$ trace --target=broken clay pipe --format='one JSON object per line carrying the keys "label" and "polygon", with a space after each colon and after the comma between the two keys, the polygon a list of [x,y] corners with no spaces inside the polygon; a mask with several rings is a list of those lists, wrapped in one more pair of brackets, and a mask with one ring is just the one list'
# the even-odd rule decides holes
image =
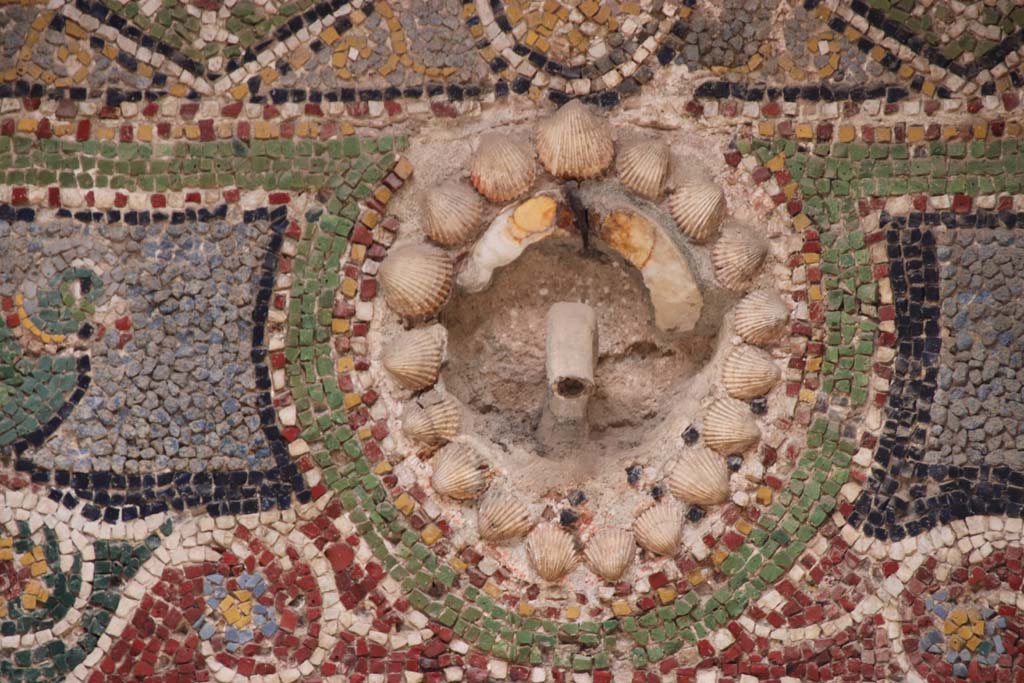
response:
{"label": "broken clay pipe", "polygon": [[581,303],[558,302],[552,305],[547,314],[546,358],[547,392],[536,437],[549,455],[568,453],[570,448],[586,439],[589,429],[587,415],[588,403],[594,391],[598,344],[596,313],[592,306]]}

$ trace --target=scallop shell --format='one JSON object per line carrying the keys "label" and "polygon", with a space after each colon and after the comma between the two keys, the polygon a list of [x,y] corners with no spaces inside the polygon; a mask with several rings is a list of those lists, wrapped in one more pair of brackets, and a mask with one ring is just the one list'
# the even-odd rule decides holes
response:
{"label": "scallop shell", "polygon": [[464,183],[450,181],[442,184],[425,193],[422,200],[422,208],[424,215],[424,231],[431,240],[445,246],[455,246],[467,243],[477,236],[481,228],[481,218],[484,204],[481,196]]}
{"label": "scallop shell", "polygon": [[431,478],[431,485],[436,492],[457,500],[469,500],[480,496],[488,486],[488,467],[477,452],[464,444],[452,443],[441,449],[432,461],[433,472]]}
{"label": "scallop shell", "polygon": [[461,425],[461,412],[456,401],[449,396],[445,396],[437,402],[426,407],[414,406],[403,421],[403,431],[407,436],[416,441],[429,445],[435,445],[443,443],[451,439],[459,432]]}
{"label": "scallop shell", "polygon": [[707,240],[719,227],[724,219],[727,207],[724,192],[718,184],[703,174],[688,173],[678,180],[676,188],[670,196],[668,201],[670,211],[681,232],[698,243]]}
{"label": "scallop shell", "polygon": [[673,502],[663,501],[646,510],[635,521],[633,527],[637,541],[641,547],[655,554],[667,556],[673,556],[679,551],[682,536],[683,513],[680,506]]}
{"label": "scallop shell", "polygon": [[437,313],[446,301],[452,289],[454,280],[454,268],[451,260],[443,250],[426,244],[413,244],[395,249],[384,260],[379,270],[379,277],[383,286],[385,302],[399,315],[417,319],[428,318]]}
{"label": "scallop shell", "polygon": [[492,489],[481,499],[478,510],[478,533],[481,538],[488,541],[501,541],[524,536],[533,525],[530,513],[522,502],[520,497],[502,489]]}
{"label": "scallop shell", "polygon": [[636,552],[636,544],[632,533],[623,529],[607,528],[599,531],[590,538],[584,550],[584,557],[593,572],[607,581],[613,582],[619,580],[633,560]]}
{"label": "scallop shell", "polygon": [[781,371],[769,353],[754,347],[743,345],[733,349],[725,359],[722,372],[722,383],[729,395],[738,399],[750,400],[765,395],[781,380]]}
{"label": "scallop shell", "polygon": [[392,340],[385,348],[382,354],[382,363],[386,370],[405,388],[416,391],[428,388],[436,382],[444,356],[445,330],[440,324],[428,327],[415,329],[401,334]]}
{"label": "scallop shell", "polygon": [[640,141],[625,147],[618,156],[616,164],[618,174],[623,184],[635,192],[649,199],[655,199],[662,194],[669,172],[670,154],[666,145],[656,141]]}
{"label": "scallop shell", "polygon": [[536,175],[536,167],[532,152],[526,145],[514,139],[510,136],[498,133],[489,133],[480,137],[477,148],[470,161],[470,180],[478,192],[492,202],[503,203],[523,195],[533,183]]}
{"label": "scallop shell", "polygon": [[766,241],[743,229],[726,231],[714,246],[711,257],[718,281],[729,289],[741,291],[749,287],[753,278],[760,271],[768,252],[768,245]]}
{"label": "scallop shell", "polygon": [[777,291],[759,290],[746,295],[735,307],[735,329],[745,342],[757,345],[765,345],[775,341],[783,334],[789,319],[789,311]]}
{"label": "scallop shell", "polygon": [[760,430],[749,407],[745,402],[732,398],[721,398],[714,401],[708,408],[705,415],[703,434],[705,442],[709,447],[724,455],[742,452],[757,442],[761,435]]}
{"label": "scallop shell", "polygon": [[542,579],[551,582],[557,581],[574,568],[578,560],[577,552],[571,535],[556,525],[550,524],[544,524],[535,528],[530,534],[526,542],[527,555],[533,568]]}
{"label": "scallop shell", "polygon": [[706,449],[701,449],[696,452],[689,453],[677,459],[671,468],[668,477],[669,488],[675,497],[688,504],[704,506],[717,505],[726,501],[729,496],[729,471],[724,458]]}
{"label": "scallop shell", "polygon": [[585,179],[600,176],[611,164],[614,154],[614,146],[607,120],[593,114],[581,101],[573,100],[564,105],[550,117],[539,124],[536,139],[536,145],[539,159],[547,171],[553,175],[563,178]]}

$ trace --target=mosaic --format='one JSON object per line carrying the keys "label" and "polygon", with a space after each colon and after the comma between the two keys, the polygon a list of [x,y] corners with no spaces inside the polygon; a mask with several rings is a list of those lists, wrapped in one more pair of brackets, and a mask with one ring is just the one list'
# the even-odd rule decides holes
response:
{"label": "mosaic", "polygon": [[1024,523],[1024,256],[1018,233],[1024,222],[1021,103],[1024,9],[1006,0],[725,0],[149,1],[0,2],[0,679],[15,682],[222,681],[716,683],[1023,681]]}

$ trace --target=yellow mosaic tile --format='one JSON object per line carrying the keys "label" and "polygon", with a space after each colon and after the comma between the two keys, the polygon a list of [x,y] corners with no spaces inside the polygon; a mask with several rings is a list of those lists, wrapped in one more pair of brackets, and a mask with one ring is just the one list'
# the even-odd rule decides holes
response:
{"label": "yellow mosaic tile", "polygon": [[428,545],[432,545],[443,537],[443,533],[440,528],[433,524],[428,524],[421,533],[422,540]]}
{"label": "yellow mosaic tile", "polygon": [[407,516],[411,514],[415,509],[415,500],[407,492],[403,492],[395,499],[394,503],[397,509]]}
{"label": "yellow mosaic tile", "polygon": [[632,614],[632,609],[628,603],[624,601],[614,601],[611,606],[613,613],[614,614],[619,617],[625,617]]}

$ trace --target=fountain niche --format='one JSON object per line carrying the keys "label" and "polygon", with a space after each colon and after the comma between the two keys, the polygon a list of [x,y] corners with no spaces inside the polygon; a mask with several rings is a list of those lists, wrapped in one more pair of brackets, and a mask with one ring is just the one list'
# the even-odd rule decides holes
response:
{"label": "fountain niche", "polygon": [[628,465],[649,462],[649,457],[679,437],[664,423],[675,407],[685,404],[688,385],[712,355],[719,330],[711,323],[704,332],[666,333],[654,325],[654,312],[641,275],[631,264],[598,239],[584,252],[576,236],[550,239],[526,250],[516,261],[497,271],[488,287],[477,293],[458,292],[439,317],[447,332],[447,356],[441,375],[446,390],[464,406],[464,433],[480,439],[510,468],[517,489],[534,497],[557,496],[571,489],[618,488]]}
{"label": "fountain niche", "polygon": [[[379,272],[388,306],[377,351],[388,374],[382,384],[391,401],[399,404],[409,477],[419,479],[462,524],[458,525],[465,542],[524,546],[530,569],[545,582],[563,582],[581,559],[599,579],[619,578],[632,563],[637,544],[647,559],[679,553],[687,507],[713,508],[742,486],[726,466],[757,443],[761,427],[745,402],[771,392],[781,376],[770,353],[746,345],[771,346],[782,335],[789,313],[776,294],[760,286],[769,245],[756,229],[729,218],[724,191],[693,160],[677,158],[663,142],[621,138],[615,170],[616,145],[608,123],[579,103],[570,103],[536,127],[536,157],[520,135],[483,134],[469,163],[469,183],[455,176],[422,190],[422,204],[415,216],[429,241],[410,240],[393,248]],[[698,437],[705,427],[715,440]]]}

